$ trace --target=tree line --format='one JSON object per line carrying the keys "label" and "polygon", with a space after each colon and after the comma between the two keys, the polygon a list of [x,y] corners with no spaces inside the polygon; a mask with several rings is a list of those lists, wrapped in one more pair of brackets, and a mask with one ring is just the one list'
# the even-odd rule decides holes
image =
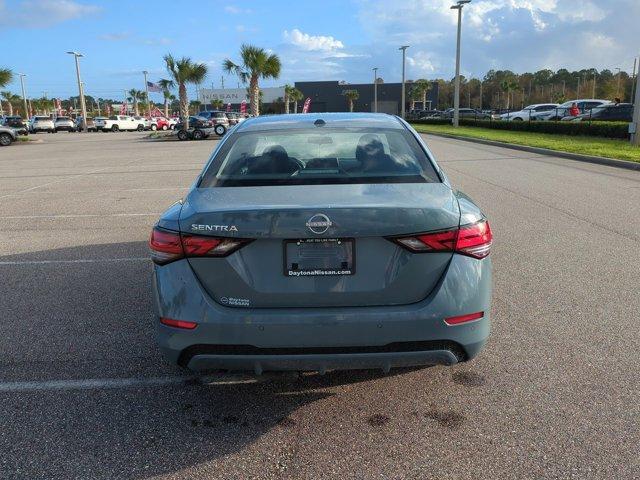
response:
{"label": "tree line", "polygon": [[[559,103],[580,98],[596,98],[614,101],[617,97],[621,102],[633,102],[634,78],[625,71],[613,72],[607,69],[601,70],[591,68],[573,71],[561,69],[555,71],[546,69],[518,74],[509,70],[490,70],[481,78],[467,78],[461,75],[460,103],[461,107],[489,109],[519,109],[528,104],[543,103]],[[441,79],[434,80],[438,85],[438,109],[446,109],[454,104],[454,78],[449,80]]]}

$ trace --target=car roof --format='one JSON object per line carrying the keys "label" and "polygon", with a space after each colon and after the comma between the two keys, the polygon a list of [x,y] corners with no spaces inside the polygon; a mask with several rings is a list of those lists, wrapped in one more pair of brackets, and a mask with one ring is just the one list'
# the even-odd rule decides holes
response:
{"label": "car roof", "polygon": [[235,132],[242,132],[268,130],[291,129],[306,129],[314,127],[314,122],[321,120],[329,127],[333,126],[359,128],[368,127],[374,127],[396,129],[404,129],[405,127],[396,116],[380,113],[309,113],[307,114],[299,114],[267,115],[248,119],[235,127]]}

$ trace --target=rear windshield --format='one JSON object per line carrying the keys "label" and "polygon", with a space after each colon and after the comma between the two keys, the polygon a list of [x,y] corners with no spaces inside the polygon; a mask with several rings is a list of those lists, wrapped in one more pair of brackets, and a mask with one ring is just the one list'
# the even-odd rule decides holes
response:
{"label": "rear windshield", "polygon": [[234,134],[225,142],[205,172],[199,187],[337,184],[394,183],[424,183],[441,181],[429,159],[411,133],[403,129],[358,128],[324,129],[276,130]]}
{"label": "rear windshield", "polygon": [[69,117],[57,117],[57,120],[66,121],[70,120]]}

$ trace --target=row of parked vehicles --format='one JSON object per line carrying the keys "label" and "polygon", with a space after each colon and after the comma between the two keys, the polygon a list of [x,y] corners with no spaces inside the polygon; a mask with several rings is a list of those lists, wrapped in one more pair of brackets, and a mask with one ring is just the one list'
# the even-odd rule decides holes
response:
{"label": "row of parked vehicles", "polygon": [[[561,104],[553,103],[535,104],[529,105],[522,109],[517,111],[495,112],[470,108],[459,108],[459,118],[483,120],[514,121],[620,121],[632,122],[633,114],[633,105],[629,103],[615,103],[608,100],[598,99],[579,99],[565,102]],[[432,110],[417,110],[409,112],[414,119],[433,119],[437,118],[452,119],[454,114],[454,109],[450,108],[444,111]]]}

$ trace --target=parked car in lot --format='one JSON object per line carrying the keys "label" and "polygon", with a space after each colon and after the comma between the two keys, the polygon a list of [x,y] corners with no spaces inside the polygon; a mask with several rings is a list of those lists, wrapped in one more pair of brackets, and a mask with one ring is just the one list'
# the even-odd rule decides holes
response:
{"label": "parked car in lot", "polygon": [[205,118],[197,116],[189,116],[189,128],[184,130],[184,124],[180,123],[176,124],[175,129],[177,131],[177,135],[180,140],[187,140],[189,139],[200,140],[208,137],[214,128],[213,122]]}
{"label": "parked car in lot", "polygon": [[121,130],[128,131],[141,131],[145,130],[145,122],[137,120],[133,117],[125,115],[115,115],[104,119],[96,119],[95,124],[97,129],[103,131],[111,131],[116,132]]}
{"label": "parked car in lot", "polygon": [[223,136],[230,127],[230,123],[225,111],[202,111],[198,113],[198,117],[202,117],[212,122],[214,129],[215,133],[220,136]]}
{"label": "parked car in lot", "polygon": [[63,116],[59,116],[54,120],[54,124],[56,132],[60,131],[75,132],[77,129],[76,125],[73,120],[69,117]]}
{"label": "parked car in lot", "polygon": [[[107,117],[98,117],[94,118],[88,117],[86,121],[87,125],[87,131],[90,132],[94,131],[93,132],[97,131],[96,125],[95,124],[95,120],[99,119],[103,119]],[[76,131],[80,132],[81,130],[82,132],[82,124],[81,126],[82,117],[78,116],[80,117],[76,117],[75,122]]]}
{"label": "parked car in lot", "polygon": [[581,113],[587,113],[591,109],[611,102],[607,100],[595,99],[579,99],[565,102],[550,110],[541,112],[536,112],[531,114],[531,120],[538,121],[560,120],[569,115],[569,110],[575,102]]}
{"label": "parked car in lot", "polygon": [[28,135],[29,131],[28,125],[23,121],[22,117],[13,115],[15,116],[5,116],[0,123],[0,125],[11,128],[19,135]]}
{"label": "parked car in lot", "polygon": [[162,117],[152,117],[150,120],[150,128],[152,131],[161,130],[165,130],[165,131],[169,129],[169,122],[166,118]]}
{"label": "parked car in lot", "polygon": [[613,103],[595,107],[587,112],[576,116],[568,116],[561,119],[564,121],[617,121],[632,122],[633,114],[633,104],[629,103],[622,103],[616,104]]}
{"label": "parked car in lot", "polygon": [[182,201],[174,204],[160,217],[150,236],[157,340],[167,360],[193,370],[221,369],[262,371],[273,370],[319,371],[368,368],[387,371],[391,368],[424,365],[451,365],[473,359],[487,342],[490,326],[492,232],[486,217],[468,196],[454,189],[417,132],[399,117],[376,114],[316,114],[309,115],[265,116],[248,120],[231,130]]}
{"label": "parked car in lot", "polygon": [[16,131],[12,127],[4,126],[0,126],[0,146],[8,146],[12,143],[17,140],[17,135]]}
{"label": "parked car in lot", "polygon": [[[482,120],[485,119],[489,119],[490,115],[485,113],[480,110],[469,108],[459,108],[459,118],[474,119]],[[454,108],[449,108],[443,112],[441,118],[453,119],[454,114]]]}
{"label": "parked car in lot", "polygon": [[180,119],[175,117],[169,117],[168,119],[167,117],[168,127],[171,130],[175,129],[175,126],[179,123]]}
{"label": "parked car in lot", "polygon": [[55,133],[56,131],[55,125],[52,118],[47,116],[35,116],[30,119],[29,124],[29,132],[34,133],[42,132]]}
{"label": "parked car in lot", "polygon": [[499,115],[497,119],[501,120],[510,121],[521,121],[530,120],[533,114],[537,113],[548,112],[558,107],[558,104],[554,103],[550,103],[548,104],[536,104],[530,105],[518,111],[504,113]]}

